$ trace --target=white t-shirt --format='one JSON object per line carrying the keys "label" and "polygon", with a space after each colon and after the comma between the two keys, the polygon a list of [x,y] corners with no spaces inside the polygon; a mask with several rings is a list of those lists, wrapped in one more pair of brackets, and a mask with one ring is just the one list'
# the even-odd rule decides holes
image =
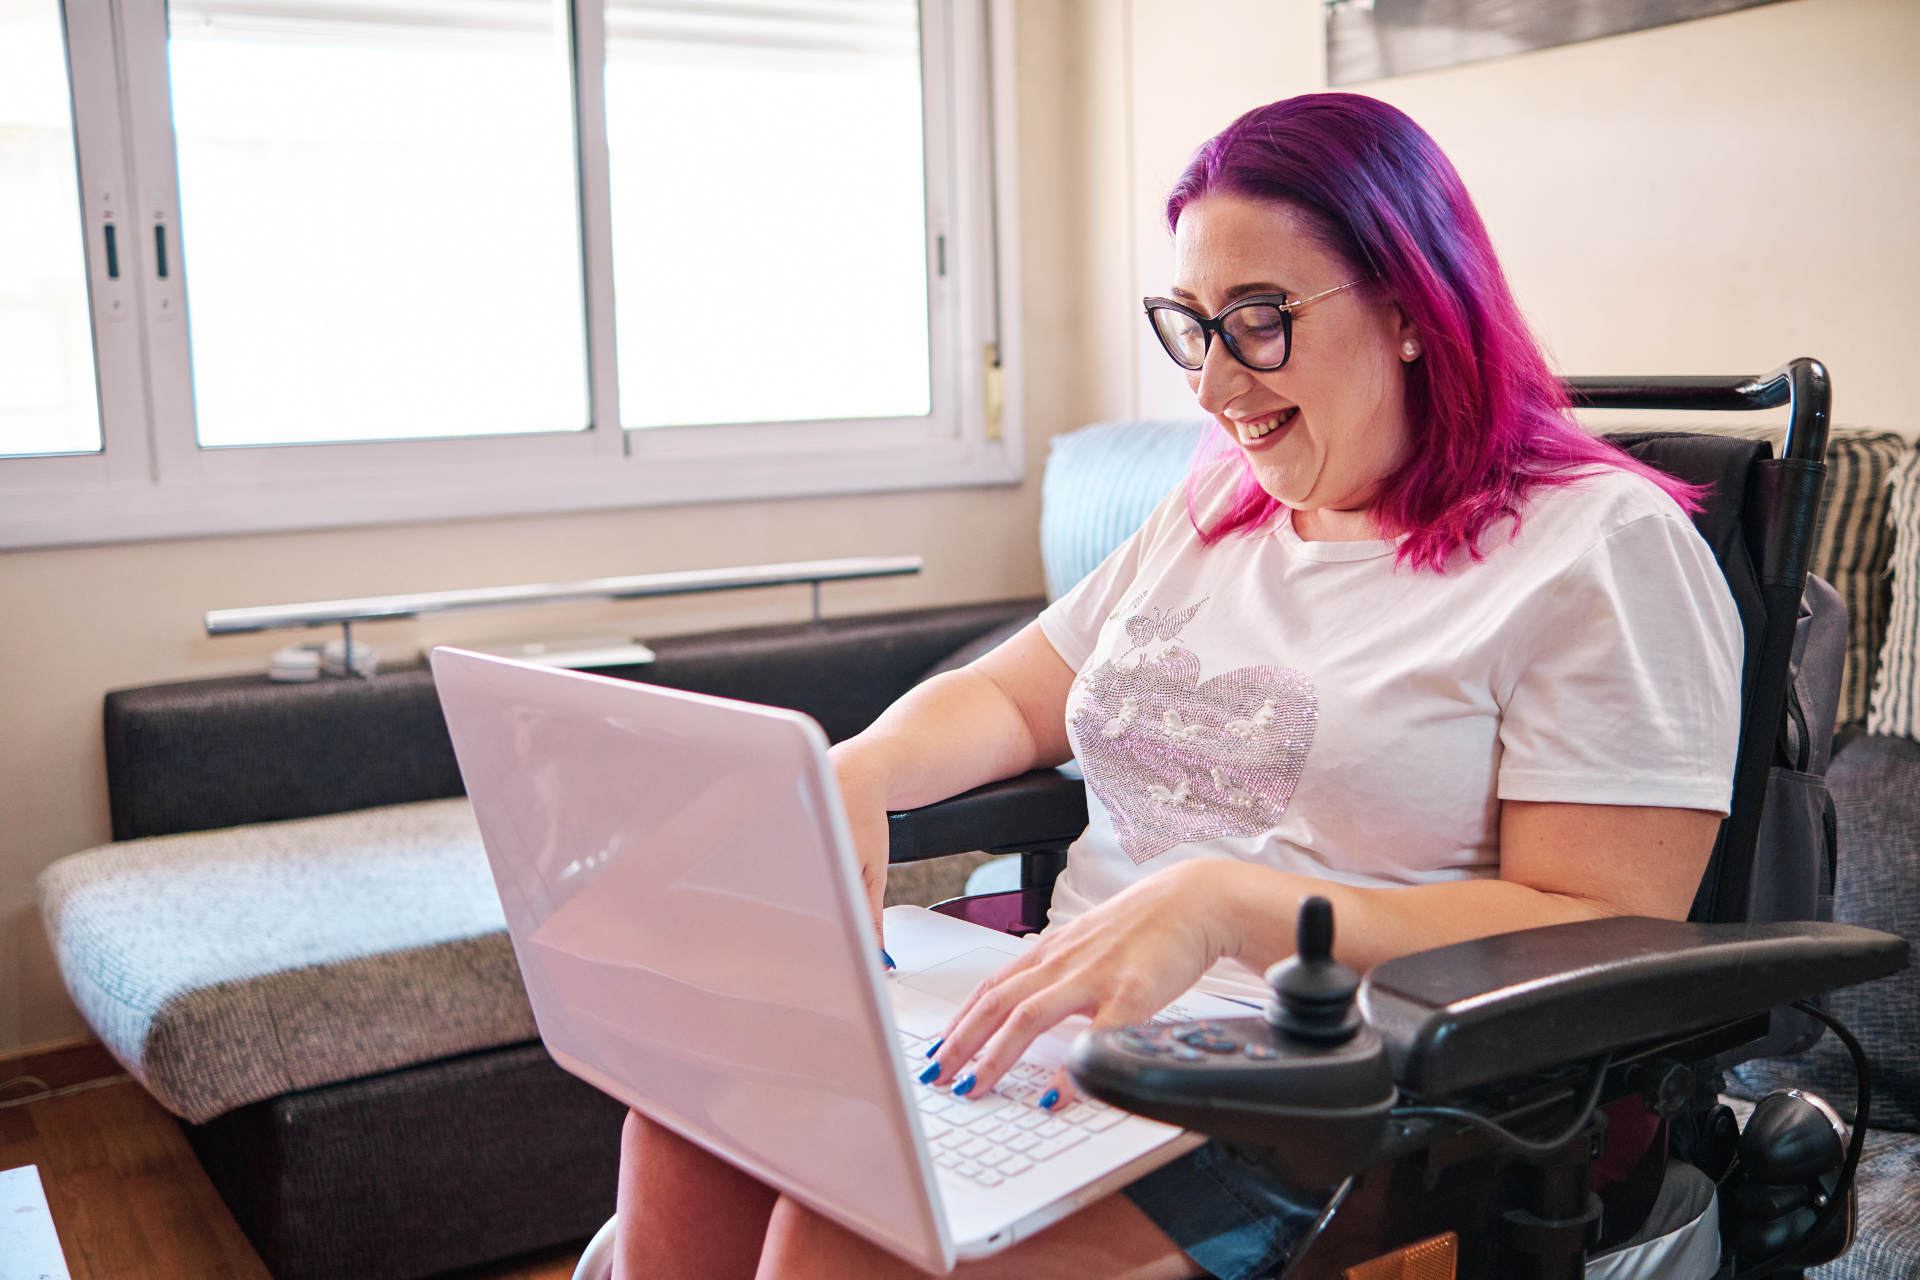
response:
{"label": "white t-shirt", "polygon": [[[1230,857],[1354,886],[1401,886],[1498,875],[1498,802],[1504,799],[1727,810],[1737,742],[1742,634],[1735,606],[1711,551],[1676,504],[1644,478],[1610,467],[1568,486],[1535,489],[1515,536],[1508,520],[1481,538],[1482,561],[1458,552],[1445,574],[1395,564],[1396,541],[1303,542],[1284,513],[1268,531],[1202,544],[1176,488],[1132,538],[1039,618],[1044,634],[1076,674],[1067,703],[1067,729],[1088,782],[1089,829],[1073,846],[1053,898],[1052,922],[1063,923],[1159,868],[1193,857]],[[1265,988],[1247,968],[1224,961],[1208,985],[1257,997]]]}

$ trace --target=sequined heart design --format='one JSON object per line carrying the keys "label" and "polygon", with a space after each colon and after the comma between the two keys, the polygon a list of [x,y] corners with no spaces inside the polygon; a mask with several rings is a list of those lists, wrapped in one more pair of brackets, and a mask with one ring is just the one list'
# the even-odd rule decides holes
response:
{"label": "sequined heart design", "polygon": [[1199,683],[1200,661],[1192,652],[1176,645],[1130,665],[1124,659],[1101,664],[1084,679],[1085,694],[1075,711],[1075,734],[1086,779],[1110,815],[1121,847],[1137,865],[1180,843],[1263,833],[1276,825],[1286,810],[1303,769],[1317,721],[1317,698],[1311,681],[1299,671],[1275,666],[1247,666]]}

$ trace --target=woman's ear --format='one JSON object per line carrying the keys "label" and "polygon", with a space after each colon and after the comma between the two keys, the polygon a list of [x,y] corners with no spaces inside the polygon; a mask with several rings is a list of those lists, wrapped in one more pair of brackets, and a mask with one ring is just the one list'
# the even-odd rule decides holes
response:
{"label": "woman's ear", "polygon": [[1398,353],[1403,362],[1410,363],[1419,358],[1424,349],[1417,329],[1398,303],[1394,302],[1392,306],[1394,321],[1394,333]]}

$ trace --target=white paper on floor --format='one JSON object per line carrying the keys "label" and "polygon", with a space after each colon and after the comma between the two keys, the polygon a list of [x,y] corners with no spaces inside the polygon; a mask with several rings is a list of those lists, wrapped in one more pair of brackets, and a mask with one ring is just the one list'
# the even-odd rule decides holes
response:
{"label": "white paper on floor", "polygon": [[0,1280],[71,1280],[36,1165],[29,1165],[0,1171]]}

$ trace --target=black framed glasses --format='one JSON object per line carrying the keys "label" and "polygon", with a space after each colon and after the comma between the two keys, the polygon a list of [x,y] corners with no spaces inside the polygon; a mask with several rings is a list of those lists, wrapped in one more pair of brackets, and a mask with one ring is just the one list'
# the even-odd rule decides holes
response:
{"label": "black framed glasses", "polygon": [[1251,370],[1269,372],[1283,368],[1290,357],[1292,317],[1296,310],[1365,282],[1358,279],[1300,300],[1289,300],[1285,294],[1252,295],[1228,306],[1213,318],[1171,299],[1152,297],[1143,299],[1146,313],[1160,342],[1177,365],[1191,372],[1201,370],[1214,333],[1220,336],[1232,357]]}

